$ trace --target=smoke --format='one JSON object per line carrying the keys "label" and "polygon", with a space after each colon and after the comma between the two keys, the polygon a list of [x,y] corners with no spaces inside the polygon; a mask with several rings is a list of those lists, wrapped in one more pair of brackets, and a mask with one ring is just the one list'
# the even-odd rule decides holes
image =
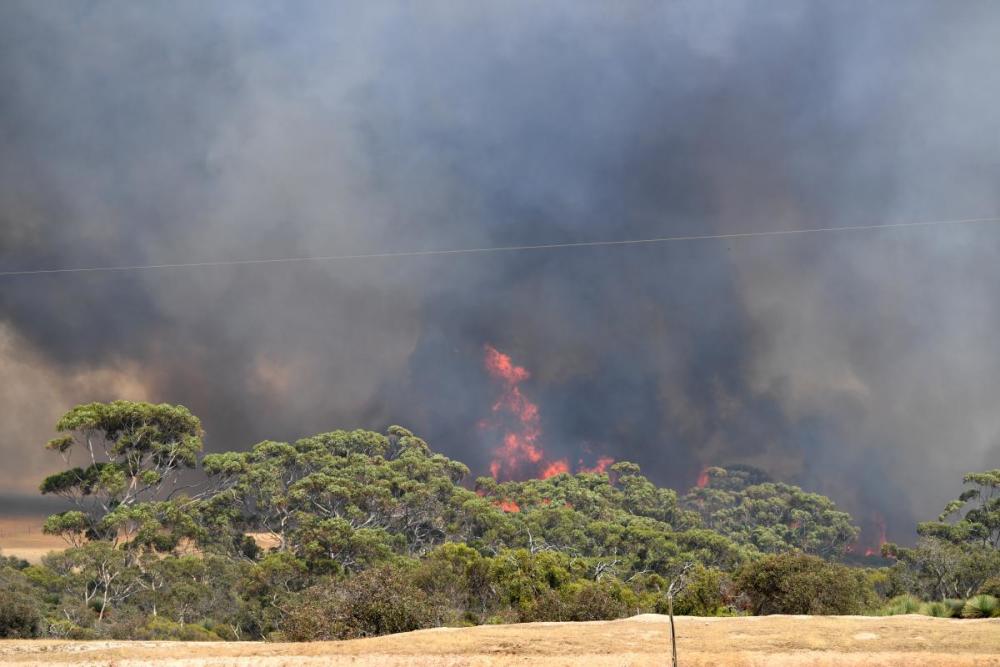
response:
{"label": "smoke", "polygon": [[[0,6],[0,265],[6,270],[541,243],[894,222],[998,215],[1000,128],[997,106],[1000,11],[993,2],[661,2],[345,3],[53,1],[11,0]],[[203,417],[211,450],[245,448],[262,438],[291,438],[336,427],[406,425],[485,475],[497,443],[475,427],[495,402],[497,382],[482,370],[482,345],[490,342],[532,373],[519,387],[539,407],[546,454],[552,461],[634,460],[657,482],[689,487],[704,466],[748,463],[830,495],[862,519],[874,510],[885,516],[890,538],[906,539],[914,519],[934,516],[968,470],[998,465],[998,390],[998,232],[986,226],[467,256],[4,278],[0,284],[3,454],[24,468],[6,467],[2,481],[8,491],[31,491],[42,466],[38,452],[58,414],[78,401],[117,396],[183,403]]]}

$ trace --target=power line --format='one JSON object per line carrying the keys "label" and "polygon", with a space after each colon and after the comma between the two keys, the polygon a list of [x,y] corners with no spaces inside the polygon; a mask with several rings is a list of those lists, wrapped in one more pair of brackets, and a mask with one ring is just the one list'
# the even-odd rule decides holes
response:
{"label": "power line", "polygon": [[663,237],[639,239],[609,240],[471,248],[439,249],[373,253],[209,261],[197,262],[64,268],[0,271],[0,277],[72,273],[112,272],[186,268],[334,261],[496,253],[541,250],[636,245],[794,235],[836,232],[891,230],[905,228],[993,223],[1000,223],[1000,217],[977,218],[815,228]]}

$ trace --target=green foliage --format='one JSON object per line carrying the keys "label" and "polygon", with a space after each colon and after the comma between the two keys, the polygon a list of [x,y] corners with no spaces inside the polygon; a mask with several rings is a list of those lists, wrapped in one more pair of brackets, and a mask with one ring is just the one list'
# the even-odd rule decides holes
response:
{"label": "green foliage", "polygon": [[19,591],[0,589],[0,638],[8,638],[13,639],[30,638],[38,636],[40,630],[41,618],[36,602],[28,594]]}
{"label": "green foliage", "polygon": [[595,581],[583,580],[568,584],[557,590],[553,589],[543,590],[535,604],[521,615],[519,621],[587,621],[612,619],[624,617],[636,612],[640,597],[621,582],[609,580]]}
{"label": "green foliage", "polygon": [[979,594],[991,595],[1000,598],[1000,576],[993,576],[986,580],[979,588],[977,592]]}
{"label": "green foliage", "polygon": [[730,588],[731,583],[725,573],[717,569],[706,567],[700,563],[695,565],[689,574],[687,584],[684,589],[674,602],[674,612],[678,615],[705,616],[714,616],[723,615],[729,612],[727,602],[726,589]]}
{"label": "green foliage", "polygon": [[965,600],[950,598],[944,600],[943,603],[947,608],[949,617],[954,618],[960,618],[965,605]]}
{"label": "green foliage", "polygon": [[102,621],[107,613],[133,596],[142,588],[142,571],[132,554],[107,542],[94,541],[85,545],[50,554],[42,560],[46,568],[56,575],[62,593],[60,610],[65,618],[84,628],[93,621],[91,612],[95,613],[97,622]]}
{"label": "green foliage", "polygon": [[320,571],[358,570],[388,558],[392,551],[418,555],[450,538],[463,539],[477,523],[475,513],[484,509],[469,505],[476,495],[457,484],[469,471],[464,465],[431,453],[425,442],[400,427],[392,427],[386,436],[364,431],[337,431],[299,440],[293,444],[265,441],[248,452],[205,456],[202,467],[216,482],[217,494],[201,506],[208,522],[219,528],[210,535],[217,545],[236,544],[242,532],[264,532],[273,536],[280,551],[291,550]]}
{"label": "green foliage", "polygon": [[948,504],[936,521],[920,523],[916,528],[920,538],[914,548],[888,544],[883,546],[883,553],[897,561],[894,569],[908,590],[927,599],[966,598],[978,593],[997,596],[1000,592],[1000,470],[991,470],[980,473],[968,473],[963,478],[963,483],[972,486]]}
{"label": "green foliage", "polygon": [[262,441],[248,451],[208,454],[200,462],[209,482],[192,498],[169,492],[178,470],[195,465],[201,445],[201,423],[183,407],[122,402],[81,406],[67,413],[50,448],[64,455],[83,452],[87,460],[43,481],[43,491],[69,497],[77,506],[48,519],[46,531],[64,536],[73,546],[35,566],[0,559],[0,586],[35,611],[33,631],[59,637],[211,640],[340,639],[437,626],[545,620],[599,620],[665,610],[668,581],[688,563],[687,586],[673,598],[677,614],[720,615],[752,609],[760,613],[855,613],[874,604],[876,587],[882,595],[896,594],[913,580],[902,564],[873,574],[793,552],[798,549],[836,558],[855,534],[849,518],[824,497],[774,482],[750,467],[711,470],[711,483],[680,500],[674,490],[656,486],[631,462],[617,462],[608,473],[561,474],[549,479],[502,483],[480,477],[472,490],[461,484],[470,471],[464,464],[435,453],[414,433],[395,425],[383,432],[337,430],[289,442]]}
{"label": "green foliage", "polygon": [[293,641],[305,641],[354,638],[409,631],[433,625],[439,616],[438,611],[425,594],[406,579],[401,570],[384,566],[363,572],[345,581],[327,580],[303,592],[290,607],[283,620],[281,627],[284,637]]}
{"label": "green foliage", "polygon": [[72,544],[79,546],[83,539],[114,540],[120,536],[121,523],[105,521],[109,514],[137,503],[155,498],[180,469],[195,467],[202,444],[202,428],[199,420],[182,406],[124,401],[93,403],[75,407],[58,420],[57,429],[64,434],[48,442],[47,448],[61,454],[67,462],[75,452],[81,452],[86,463],[47,477],[41,484],[41,493],[59,495],[74,503],[77,509],[52,518],[45,526],[47,533],[65,535]]}
{"label": "green foliage", "polygon": [[737,591],[746,597],[749,611],[757,615],[778,614],[860,614],[873,603],[873,594],[867,586],[862,573],[842,565],[829,563],[817,557],[803,554],[787,553],[766,556],[746,564],[737,571],[734,578]]}
{"label": "green foliage", "polygon": [[427,554],[413,570],[412,579],[413,583],[445,608],[454,611],[443,620],[448,623],[478,622],[497,609],[499,597],[492,575],[491,560],[465,544],[445,543]]}
{"label": "green foliage", "polygon": [[712,468],[706,471],[708,482],[704,487],[692,489],[683,499],[683,506],[698,513],[704,525],[742,545],[750,546],[764,553],[777,553],[794,550],[829,558],[843,555],[847,547],[855,541],[859,533],[847,513],[837,510],[833,502],[825,496],[805,492],[799,487],[770,481],[764,474],[748,466],[734,466],[731,470]]}
{"label": "green foliage", "polygon": [[896,597],[891,600],[879,610],[880,615],[885,615],[890,616],[895,615],[916,614],[921,610],[922,606],[921,601],[917,598],[911,595],[904,594]]}
{"label": "green foliage", "polygon": [[968,600],[963,607],[961,616],[964,618],[990,618],[996,616],[1000,616],[1000,602],[996,597],[989,595],[976,595]]}
{"label": "green foliage", "polygon": [[[963,478],[963,483],[971,486],[956,499],[948,503],[937,521],[918,524],[918,533],[922,536],[941,539],[956,544],[970,544],[1000,550],[1000,469],[976,473],[968,473]],[[948,523],[949,519],[957,519],[952,523]]]}
{"label": "green foliage", "polygon": [[143,626],[129,633],[128,639],[168,641],[172,640],[179,641],[221,641],[222,637],[211,630],[200,625],[179,623],[162,617],[153,617]]}
{"label": "green foliage", "polygon": [[898,566],[867,569],[863,570],[868,587],[872,590],[878,599],[886,600],[905,593],[909,590],[908,581],[904,571]]}
{"label": "green foliage", "polygon": [[928,616],[942,618],[948,618],[952,617],[951,608],[943,602],[932,602],[920,605],[918,613]]}

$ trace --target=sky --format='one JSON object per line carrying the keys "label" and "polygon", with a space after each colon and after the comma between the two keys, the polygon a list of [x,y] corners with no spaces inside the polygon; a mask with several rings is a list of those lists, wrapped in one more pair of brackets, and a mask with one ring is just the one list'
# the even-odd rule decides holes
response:
{"label": "sky", "polygon": [[[752,232],[1000,216],[999,5],[991,1],[747,1],[353,2],[8,0],[0,4],[0,271],[394,252]],[[529,372],[517,389],[538,408],[538,441],[551,456],[590,463],[602,456],[635,461],[656,482],[685,489],[706,465],[752,464],[780,479],[829,495],[864,525],[886,516],[890,538],[904,540],[960,491],[962,473],[1000,466],[1000,366],[995,333],[1000,327],[1000,225],[949,226],[500,253],[0,277],[0,494],[12,508],[62,462],[42,448],[60,414],[79,402],[120,398],[184,404],[203,419],[207,451],[245,449],[264,439],[292,439],[337,428],[405,426],[484,475],[498,445],[496,428],[482,428],[505,389],[484,367],[484,351],[493,346]]]}

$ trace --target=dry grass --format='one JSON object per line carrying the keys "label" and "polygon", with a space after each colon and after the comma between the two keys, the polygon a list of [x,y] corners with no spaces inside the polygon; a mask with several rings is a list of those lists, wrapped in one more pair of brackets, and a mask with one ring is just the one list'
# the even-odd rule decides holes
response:
{"label": "dry grass", "polygon": [[[58,536],[46,535],[41,531],[46,517],[40,516],[31,517],[14,517],[0,518],[0,555],[18,557],[35,564],[40,563],[42,557],[53,551],[63,551],[68,544]],[[278,542],[276,537],[268,533],[251,533],[250,535],[262,548],[267,549],[276,546]],[[197,553],[197,550],[192,547],[186,553]]]}
{"label": "dry grass", "polygon": [[38,563],[44,555],[52,551],[58,551],[66,548],[66,543],[58,536],[45,535],[42,531],[43,517],[16,517],[0,518],[0,555],[19,557],[33,563]]}
{"label": "dry grass", "polygon": [[[0,641],[0,664],[24,667],[31,665],[195,667],[259,667],[339,665],[362,667],[444,666],[481,667],[493,666],[588,667],[660,666],[669,663],[666,618],[646,615],[620,621],[583,623],[551,623],[430,630],[362,640],[300,644],[119,642]],[[678,645],[681,664],[685,667],[720,665],[793,667],[929,665],[1000,666],[1000,619],[971,621],[910,616],[882,617],[771,617],[714,619],[683,617],[678,619]]]}

